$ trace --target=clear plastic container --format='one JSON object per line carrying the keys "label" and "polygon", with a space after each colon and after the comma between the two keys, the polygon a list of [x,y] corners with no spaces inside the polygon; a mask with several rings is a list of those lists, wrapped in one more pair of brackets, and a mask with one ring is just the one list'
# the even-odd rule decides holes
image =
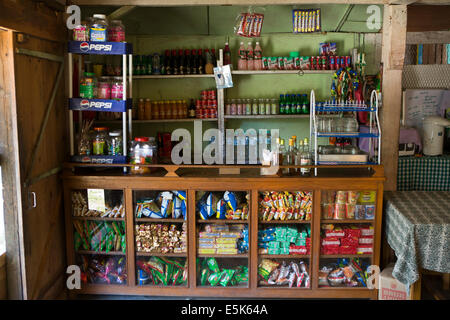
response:
{"label": "clear plastic container", "polygon": [[79,94],[81,98],[89,99],[93,99],[97,97],[97,90],[98,86],[97,79],[94,73],[87,72],[86,71],[80,81],[80,83]]}
{"label": "clear plastic container", "polygon": [[89,35],[90,41],[99,42],[106,42],[108,38],[107,30],[108,28],[108,23],[106,19],[106,16],[102,14],[94,14],[91,22],[89,28]]}
{"label": "clear plastic container", "polygon": [[111,99],[120,100],[122,100],[124,92],[123,91],[123,81],[122,77],[114,77],[112,82],[111,85]]}
{"label": "clear plastic container", "polygon": [[258,103],[257,99],[253,99],[252,102],[252,113],[253,115],[257,115],[259,110]]}
{"label": "clear plastic container", "polygon": [[246,99],[245,102],[245,115],[251,115],[252,113],[252,108],[251,99]]}
{"label": "clear plastic container", "polygon": [[[132,144],[131,148],[130,163],[133,164],[152,164],[156,163],[157,155],[157,149],[155,141],[155,138],[141,137],[136,137]],[[150,168],[146,167],[138,166],[131,166],[131,173],[136,174],[145,174],[151,172]]]}
{"label": "clear plastic container", "polygon": [[108,77],[101,77],[98,83],[97,97],[100,99],[111,99],[111,85],[110,81]]}
{"label": "clear plastic container", "polygon": [[95,131],[95,135],[93,139],[93,155],[103,155],[107,154],[107,144],[106,146],[107,140],[108,128],[104,127],[95,127],[94,130]]}
{"label": "clear plastic container", "polygon": [[113,131],[109,133],[108,142],[108,155],[122,155],[123,153],[123,145],[122,132],[120,131]]}
{"label": "clear plastic container", "polygon": [[265,106],[264,99],[260,99],[262,98],[258,99],[259,107],[259,115],[265,115]]}
{"label": "clear plastic container", "polygon": [[113,42],[125,42],[125,28],[121,21],[119,20],[112,20],[108,28],[108,41]]}

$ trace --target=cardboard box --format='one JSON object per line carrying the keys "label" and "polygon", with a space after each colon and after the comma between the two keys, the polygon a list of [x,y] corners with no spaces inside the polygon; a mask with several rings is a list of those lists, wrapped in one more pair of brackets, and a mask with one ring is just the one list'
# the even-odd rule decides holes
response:
{"label": "cardboard box", "polygon": [[410,300],[410,298],[407,291],[407,287],[393,277],[392,273],[394,266],[393,264],[389,264],[380,274],[379,279],[379,289],[378,293],[379,295],[378,300]]}

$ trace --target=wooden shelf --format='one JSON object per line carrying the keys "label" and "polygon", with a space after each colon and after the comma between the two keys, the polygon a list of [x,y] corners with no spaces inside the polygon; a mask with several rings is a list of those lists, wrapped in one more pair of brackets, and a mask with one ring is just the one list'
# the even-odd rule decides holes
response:
{"label": "wooden shelf", "polygon": [[372,254],[363,254],[349,255],[341,254],[337,254],[335,255],[320,255],[320,258],[324,259],[329,258],[371,258],[372,256]]}
{"label": "wooden shelf", "polygon": [[136,251],[136,256],[149,256],[168,257],[187,257],[187,253],[176,253],[170,252],[172,253],[151,252],[142,252]]}
{"label": "wooden shelf", "polygon": [[125,221],[125,218],[119,218],[99,217],[81,216],[72,216],[73,220],[85,220],[102,221],[116,221],[120,222],[121,221]]}
{"label": "wooden shelf", "polygon": [[143,79],[176,79],[195,78],[214,78],[214,74],[191,74],[187,75],[133,75],[133,80],[136,79],[136,80]]}
{"label": "wooden shelf", "polygon": [[[177,123],[190,122],[194,122],[195,120],[206,121],[217,121],[217,118],[202,118],[204,119],[196,118],[188,118],[186,119],[168,119],[148,120],[132,120],[132,123],[135,124],[156,123]],[[95,120],[95,123],[108,124],[122,124],[122,120]]]}
{"label": "wooden shelf", "polygon": [[188,221],[180,218],[176,219],[166,218],[135,218],[135,221],[136,223],[141,222],[145,222],[164,223],[181,223],[186,222]]}
{"label": "wooden shelf", "polygon": [[198,218],[197,223],[210,223],[235,224],[248,224],[249,222],[249,220],[241,220],[223,219],[209,219],[205,220],[201,219],[199,219]]}
{"label": "wooden shelf", "polygon": [[249,255],[247,254],[197,254],[197,257],[202,258],[207,258],[211,257],[218,258],[248,258]]}
{"label": "wooden shelf", "polygon": [[78,254],[93,255],[110,255],[123,256],[127,255],[123,252],[119,251],[111,251],[107,252],[103,251],[91,251],[83,250],[79,250],[75,252]]}
{"label": "wooden shelf", "polygon": [[231,119],[229,120],[236,119],[250,119],[261,120],[268,119],[266,120],[275,119],[284,119],[288,120],[297,119],[309,119],[311,115],[307,114],[299,114],[285,115],[277,114],[275,115],[224,115],[224,119]]}
{"label": "wooden shelf", "polygon": [[373,223],[374,221],[375,220],[370,220],[362,219],[364,220],[350,219],[325,219],[320,221],[322,222],[320,223],[333,224],[337,224],[352,223],[356,224],[363,223]]}
{"label": "wooden shelf", "polygon": [[263,224],[310,224],[311,222],[311,220],[273,220],[267,221],[259,220],[258,223]]}
{"label": "wooden shelf", "polygon": [[234,75],[257,75],[278,74],[301,74],[302,72],[305,74],[332,74],[336,71],[334,70],[283,70],[233,70],[232,73]]}
{"label": "wooden shelf", "polygon": [[310,255],[298,255],[294,254],[290,255],[286,255],[264,254],[259,254],[260,259],[261,258],[265,258],[282,259],[309,259],[310,257]]}

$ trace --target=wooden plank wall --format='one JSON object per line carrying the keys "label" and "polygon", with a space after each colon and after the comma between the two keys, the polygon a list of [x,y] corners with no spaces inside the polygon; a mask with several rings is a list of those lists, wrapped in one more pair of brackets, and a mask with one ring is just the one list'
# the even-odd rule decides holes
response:
{"label": "wooden plank wall", "polygon": [[1,254],[0,257],[0,300],[5,300],[7,297],[7,287],[6,268],[6,254]]}
{"label": "wooden plank wall", "polygon": [[410,32],[433,31],[445,31],[450,30],[450,6],[446,5],[442,5],[438,6],[434,5],[412,5],[408,6],[407,21],[407,31]]}
{"label": "wooden plank wall", "polygon": [[6,260],[8,272],[8,297],[11,299],[21,299],[26,298],[26,290],[23,290],[23,283],[25,276],[23,242],[22,207],[19,159],[15,94],[14,62],[13,47],[13,35],[12,31],[0,30],[0,133],[0,162],[2,167],[3,203],[5,227],[6,247]]}
{"label": "wooden plank wall", "polygon": [[[40,145],[33,154],[52,92],[55,86],[57,76],[61,63],[17,53],[15,57],[16,91],[18,131],[20,146],[20,164],[22,174],[27,173],[33,156],[35,161],[30,174],[30,179],[60,166],[68,154],[66,128],[66,118],[67,114],[65,100],[64,80],[61,79],[43,136]],[[55,296],[60,293],[64,285],[63,277],[66,265],[65,256],[65,231],[64,224],[62,183],[57,173],[39,181],[24,189],[24,193],[35,192],[37,201],[37,208],[24,207],[24,236],[27,282],[27,287],[30,299],[42,299],[53,286]],[[64,57],[65,48],[62,42],[55,42],[41,39],[27,35],[24,42],[15,41],[15,49],[19,48],[52,54],[57,56]],[[49,298],[55,297],[50,294]]]}
{"label": "wooden plank wall", "polygon": [[383,68],[382,91],[383,106],[381,112],[382,146],[382,151],[381,155],[386,177],[385,190],[389,191],[396,190],[397,186],[398,154],[398,148],[402,94],[402,72],[404,60],[406,43],[406,29],[407,5],[385,5],[384,8],[382,46],[382,58]]}

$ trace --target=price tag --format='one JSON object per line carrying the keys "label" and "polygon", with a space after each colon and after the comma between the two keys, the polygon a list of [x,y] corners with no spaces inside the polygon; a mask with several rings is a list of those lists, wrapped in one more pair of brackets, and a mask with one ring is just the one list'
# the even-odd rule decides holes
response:
{"label": "price tag", "polygon": [[105,212],[105,194],[104,189],[87,189],[88,203],[88,209],[91,210],[95,210],[101,212]]}

